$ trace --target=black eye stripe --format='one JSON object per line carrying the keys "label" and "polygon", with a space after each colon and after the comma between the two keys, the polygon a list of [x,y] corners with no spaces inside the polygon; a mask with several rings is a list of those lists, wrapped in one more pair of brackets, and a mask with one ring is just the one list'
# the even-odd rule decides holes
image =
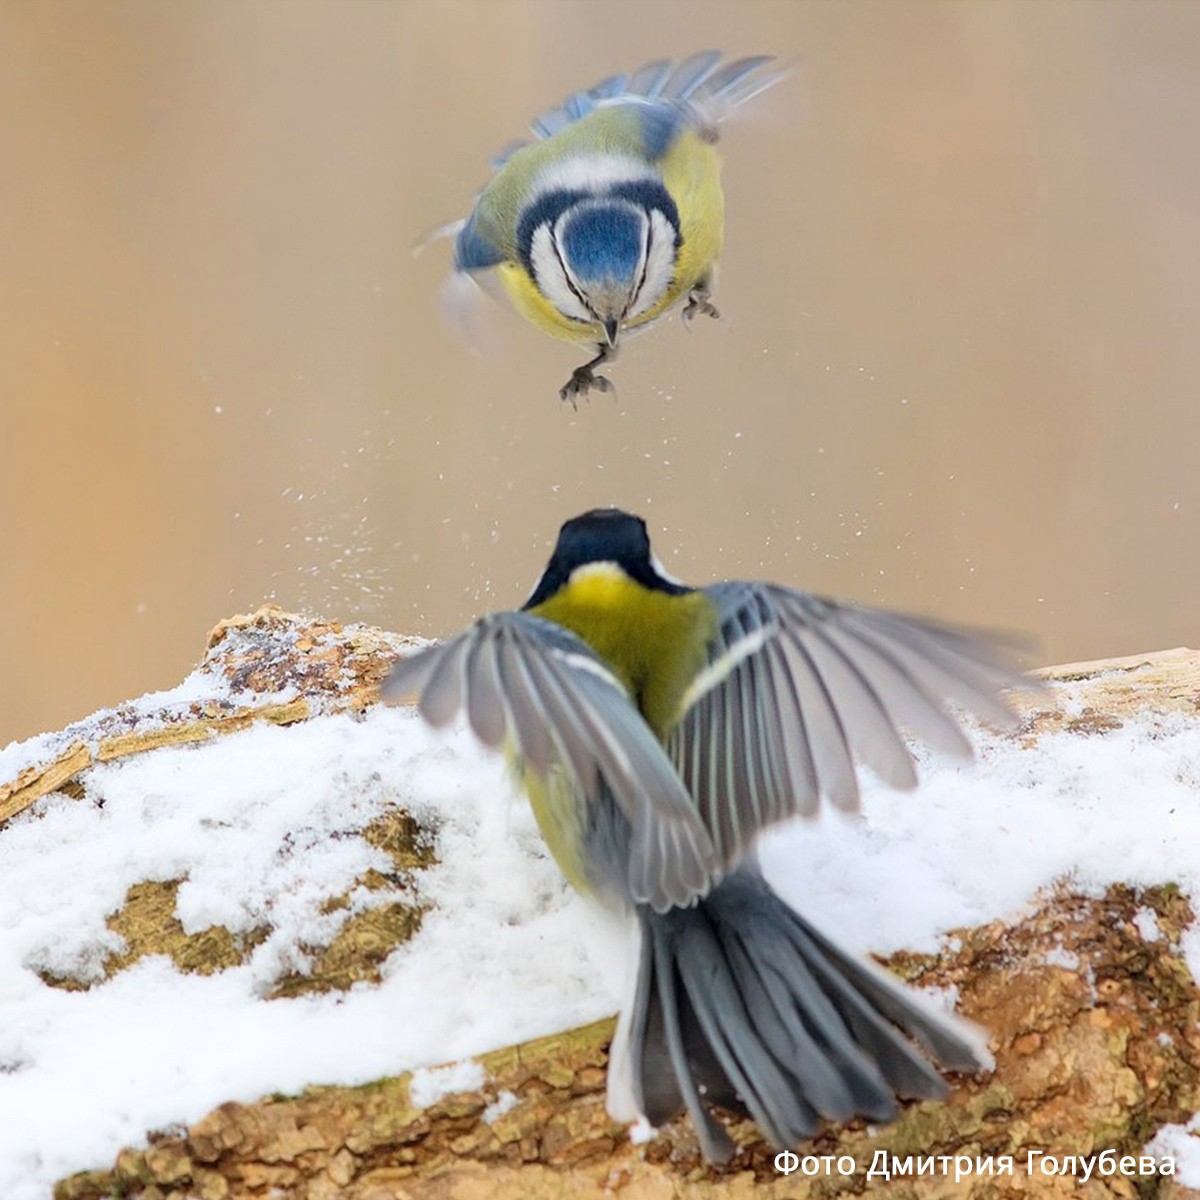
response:
{"label": "black eye stripe", "polygon": [[653,229],[653,211],[648,210],[644,231],[641,261],[641,270],[637,284],[631,296],[626,312],[632,310],[636,305],[639,297],[646,281],[648,268]]}
{"label": "black eye stripe", "polygon": [[676,250],[682,242],[679,216],[677,207],[669,192],[661,183],[655,180],[637,180],[615,184],[607,191],[607,195],[628,200],[645,210],[648,216],[655,208],[661,213],[674,232]]}
{"label": "black eye stripe", "polygon": [[553,241],[553,229],[562,214],[579,201],[587,198],[590,193],[580,190],[559,189],[545,192],[522,212],[517,228],[517,253],[522,264],[529,273],[533,275],[532,246],[534,234],[543,225],[549,226]]}
{"label": "black eye stripe", "polygon": [[[582,292],[577,288],[561,252],[555,227],[547,225],[549,239],[564,280],[572,293],[586,311],[598,320],[594,311]],[[572,321],[580,318],[571,317]]]}

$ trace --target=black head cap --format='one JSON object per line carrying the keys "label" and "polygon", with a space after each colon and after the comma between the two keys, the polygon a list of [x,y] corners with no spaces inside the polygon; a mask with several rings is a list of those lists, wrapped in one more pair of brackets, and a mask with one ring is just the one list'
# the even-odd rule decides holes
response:
{"label": "black head cap", "polygon": [[615,508],[595,509],[569,520],[561,527],[555,548],[547,567],[524,608],[532,608],[546,601],[567,583],[573,571],[588,563],[609,562],[617,564],[631,579],[645,587],[679,595],[693,590],[663,576],[654,558],[645,523],[641,518]]}

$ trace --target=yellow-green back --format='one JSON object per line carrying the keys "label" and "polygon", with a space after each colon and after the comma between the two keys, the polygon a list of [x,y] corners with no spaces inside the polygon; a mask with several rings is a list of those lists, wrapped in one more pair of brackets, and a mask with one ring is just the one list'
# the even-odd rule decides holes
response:
{"label": "yellow-green back", "polygon": [[661,742],[679,716],[680,702],[690,682],[706,663],[706,645],[715,632],[716,618],[711,602],[702,591],[674,593],[641,586],[613,564],[599,561],[576,570],[566,585],[529,612],[560,624],[582,637],[622,680],[650,727]]}

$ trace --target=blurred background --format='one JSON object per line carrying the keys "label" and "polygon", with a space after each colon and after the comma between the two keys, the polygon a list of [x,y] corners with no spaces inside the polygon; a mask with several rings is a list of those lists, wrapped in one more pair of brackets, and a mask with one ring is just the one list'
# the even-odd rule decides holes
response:
{"label": "blurred background", "polygon": [[[885,0],[279,0],[6,0],[0,21],[0,745],[179,680],[198,659],[214,622],[265,601],[432,636],[525,598],[565,517],[612,502],[644,514],[666,567],[689,581],[751,576],[1036,635],[1039,661],[1067,661],[1200,642],[1195,591],[1200,580],[1200,4]],[[496,351],[476,357],[439,318],[438,293],[451,248],[409,253],[426,229],[465,213],[492,154],[570,90],[649,59],[712,47],[803,60],[802,72],[741,111],[722,139],[729,214],[716,322],[666,322],[630,344],[611,374],[620,390],[571,410],[555,394],[581,355],[495,308]]]}

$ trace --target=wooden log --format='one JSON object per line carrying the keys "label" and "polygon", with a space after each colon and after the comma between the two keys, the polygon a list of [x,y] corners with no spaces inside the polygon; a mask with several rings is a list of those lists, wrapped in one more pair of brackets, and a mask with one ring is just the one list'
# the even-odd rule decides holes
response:
{"label": "wooden log", "polygon": [[[59,1182],[55,1200],[99,1200],[116,1195],[143,1200],[257,1200],[276,1195],[308,1200],[448,1200],[581,1197],[800,1200],[853,1193],[903,1198],[1069,1196],[1121,1197],[1189,1195],[1172,1182],[1095,1174],[1087,1180],[1026,1170],[1031,1150],[1062,1155],[1140,1155],[1149,1136],[1163,1124],[1185,1121],[1200,1108],[1200,994],[1181,953],[1181,939],[1195,918],[1185,897],[1167,881],[1149,890],[1113,885],[1101,896],[1079,895],[1063,885],[1021,920],[957,930],[940,955],[894,954],[887,965],[917,986],[955,987],[960,1010],[990,1032],[995,1071],[955,1078],[948,1103],[909,1105],[895,1124],[877,1130],[858,1123],[828,1128],[801,1152],[851,1169],[780,1175],[773,1152],[746,1123],[731,1130],[744,1149],[726,1168],[705,1164],[687,1122],[676,1122],[640,1145],[604,1111],[604,1081],[611,1020],[482,1056],[483,1086],[419,1107],[408,1074],[356,1087],[313,1086],[297,1096],[221,1106],[195,1124],[123,1151],[113,1165]],[[309,620],[269,607],[218,625],[187,701],[128,705],[80,723],[44,742],[44,756],[0,787],[0,820],[79,780],[93,762],[221,736],[258,719],[295,724],[317,713],[363,708],[376,700],[379,681],[409,641],[380,631]],[[1046,670],[1065,687],[1028,701],[1019,738],[1030,744],[1053,730],[1095,736],[1147,711],[1195,713],[1200,701],[1200,653],[1176,650]],[[970,1175],[958,1184],[943,1171],[887,1178],[866,1176],[879,1152],[903,1162],[934,1156],[1013,1159],[1013,1175]],[[397,870],[407,862],[407,840],[383,829],[380,843],[396,841]],[[357,969],[338,960],[346,979],[371,980],[375,963]],[[1159,936],[1143,937],[1147,909],[1154,914]]]}

